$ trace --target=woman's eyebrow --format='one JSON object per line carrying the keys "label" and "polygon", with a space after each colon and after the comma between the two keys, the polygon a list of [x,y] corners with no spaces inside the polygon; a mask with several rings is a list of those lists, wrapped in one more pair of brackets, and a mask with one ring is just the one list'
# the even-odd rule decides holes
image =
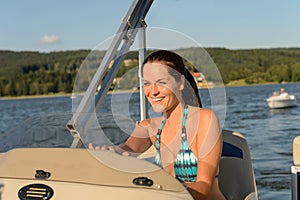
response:
{"label": "woman's eyebrow", "polygon": [[157,79],[156,82],[168,80],[165,78],[159,78],[161,79]]}
{"label": "woman's eyebrow", "polygon": [[[166,78],[162,78],[155,80],[155,82],[164,81],[169,80]],[[142,80],[145,82],[151,82],[145,79]]]}

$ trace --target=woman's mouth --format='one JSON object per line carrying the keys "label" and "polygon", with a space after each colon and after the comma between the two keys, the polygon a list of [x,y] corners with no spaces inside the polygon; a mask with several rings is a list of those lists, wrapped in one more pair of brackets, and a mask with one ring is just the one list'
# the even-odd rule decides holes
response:
{"label": "woman's mouth", "polygon": [[153,103],[158,103],[162,102],[164,98],[162,97],[153,97],[151,98],[150,98]]}

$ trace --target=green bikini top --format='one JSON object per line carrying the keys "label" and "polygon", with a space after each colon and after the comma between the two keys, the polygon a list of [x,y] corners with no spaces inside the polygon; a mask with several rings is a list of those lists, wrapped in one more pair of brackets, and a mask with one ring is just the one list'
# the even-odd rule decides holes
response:
{"label": "green bikini top", "polygon": [[[181,143],[180,150],[174,163],[174,170],[176,177],[179,181],[186,182],[195,182],[197,177],[197,162],[198,162],[196,157],[191,150],[187,141],[186,130],[185,123],[186,125],[186,120],[188,112],[188,107],[189,106],[185,105],[184,110],[182,121],[182,126]],[[160,150],[161,136],[162,130],[166,120],[166,118],[164,117],[157,132],[155,145],[156,149],[155,163],[160,166],[162,166],[161,161]]]}

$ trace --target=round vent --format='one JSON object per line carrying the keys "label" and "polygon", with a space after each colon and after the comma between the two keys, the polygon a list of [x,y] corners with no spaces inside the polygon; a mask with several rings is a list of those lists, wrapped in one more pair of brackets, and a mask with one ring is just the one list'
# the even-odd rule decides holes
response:
{"label": "round vent", "polygon": [[20,199],[21,200],[49,200],[53,196],[54,192],[52,188],[46,185],[42,184],[31,184],[23,187],[18,191],[18,196]]}

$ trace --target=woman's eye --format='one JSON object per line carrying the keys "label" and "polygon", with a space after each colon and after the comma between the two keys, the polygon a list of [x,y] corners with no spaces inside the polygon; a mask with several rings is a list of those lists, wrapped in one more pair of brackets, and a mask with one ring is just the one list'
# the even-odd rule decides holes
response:
{"label": "woman's eye", "polygon": [[147,82],[144,82],[143,85],[145,86],[149,86],[151,84]]}
{"label": "woman's eye", "polygon": [[163,85],[168,84],[166,82],[162,81],[158,82],[159,85]]}

